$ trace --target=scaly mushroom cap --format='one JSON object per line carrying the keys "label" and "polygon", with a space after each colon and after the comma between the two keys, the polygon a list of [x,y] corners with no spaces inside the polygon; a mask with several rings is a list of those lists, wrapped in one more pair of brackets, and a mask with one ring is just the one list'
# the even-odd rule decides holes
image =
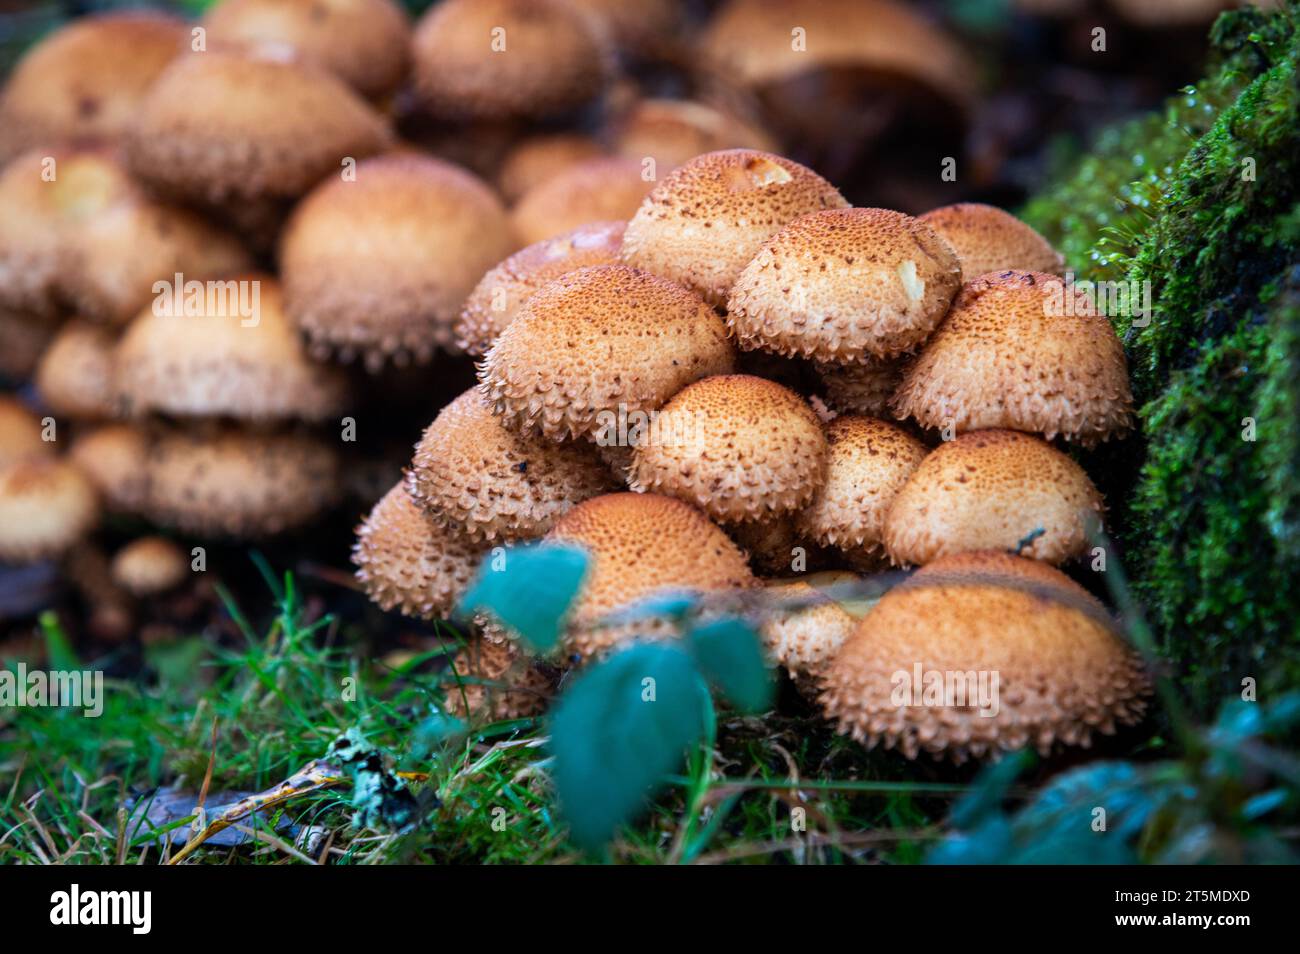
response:
{"label": "scaly mushroom cap", "polygon": [[435,116],[448,119],[477,120],[549,116],[589,101],[604,87],[612,69],[610,54],[597,23],[562,0],[446,0],[430,9],[416,25],[413,46],[415,90],[425,108]]}
{"label": "scaly mushroom cap", "polygon": [[49,151],[40,150],[19,154],[0,170],[0,307],[47,317],[57,315],[61,308],[61,282],[72,263],[68,250],[68,232],[84,223],[87,212],[102,208],[121,188],[120,182],[109,173],[100,152],[65,150]]}
{"label": "scaly mushroom cap", "polygon": [[982,275],[1014,269],[1055,274],[1060,274],[1064,266],[1064,259],[1038,232],[1008,213],[993,206],[977,203],[960,203],[937,208],[918,217],[949,243],[956,252],[961,265],[963,283],[972,281]]}
{"label": "scaly mushroom cap", "polygon": [[847,202],[831,184],[806,167],[779,156],[754,150],[736,149],[703,154],[674,169],[652,190],[629,223],[624,237],[623,258],[626,263],[673,280],[699,293],[708,303],[722,308],[739,274],[771,236],[798,217],[818,210],[847,207]]}
{"label": "scaly mushroom cap", "polygon": [[112,581],[136,598],[145,598],[165,593],[179,586],[190,572],[190,562],[185,552],[173,541],[160,536],[149,536],[136,539],[123,547],[114,555],[110,567]]}
{"label": "scaly mushroom cap", "polygon": [[80,18],[59,29],[33,46],[17,65],[0,95],[0,163],[26,148],[46,148],[74,141],[113,141],[130,125],[148,88],[171,60],[182,50],[188,34],[183,20],[152,12],[124,11]]}
{"label": "scaly mushroom cap", "polygon": [[64,149],[45,157],[31,152],[14,159],[0,181],[0,302],[48,314],[69,303],[84,317],[105,321],[129,320],[153,295],[153,283],[182,272],[198,280],[249,267],[251,259],[234,238],[186,210],[160,204],[134,183],[114,152],[98,148]]}
{"label": "scaly mushroom cap", "polygon": [[[227,417],[253,421],[295,419],[322,421],[338,415],[347,400],[347,381],[341,370],[311,361],[283,309],[279,285],[274,278],[254,273],[222,282],[209,282],[194,290],[177,288],[162,307],[147,307],[127,328],[115,352],[115,386],[129,414],[140,415],[152,412],[187,417]],[[169,314],[178,296],[187,314]]]}
{"label": "scaly mushroom cap", "polygon": [[1081,554],[1087,546],[1086,517],[1100,517],[1104,508],[1099,492],[1076,462],[1039,438],[1014,431],[990,430],[967,433],[939,446],[922,461],[893,500],[884,523],[884,541],[891,558],[902,564],[927,564],[944,555],[973,550],[1016,550],[1020,543],[1042,530],[1020,553],[1056,565]]}
{"label": "scaly mushroom cap", "polygon": [[38,365],[35,383],[42,402],[55,415],[86,419],[112,418],[116,411],[113,383],[113,354],[116,338],[113,333],[104,328],[77,321],[64,324]]}
{"label": "scaly mushroom cap", "polygon": [[408,494],[433,517],[477,541],[514,540],[541,536],[576,503],[615,488],[615,481],[593,447],[584,442],[556,443],[541,437],[520,435],[505,428],[476,389],[470,389],[444,408],[417,444],[407,484]]}
{"label": "scaly mushroom cap", "polygon": [[600,157],[579,162],[546,179],[529,191],[517,202],[511,214],[515,232],[521,241],[531,244],[569,232],[585,224],[615,220],[626,221],[634,215],[655,182],[643,177],[641,162],[623,157]]}
{"label": "scaly mushroom cap", "polygon": [[774,152],[778,148],[775,140],[759,127],[704,103],[669,99],[647,99],[639,102],[616,124],[615,141],[618,154],[640,161],[648,157],[654,159],[658,174],[662,176],[698,155],[725,149],[742,148]]}
{"label": "scaly mushroom cap", "polygon": [[[1001,553],[967,553],[946,557],[926,567],[887,593],[862,621],[826,671],[821,705],[840,730],[872,749],[879,744],[915,759],[921,751],[961,762],[1032,745],[1045,755],[1057,743],[1088,746],[1094,732],[1112,734],[1117,726],[1137,723],[1145,710],[1149,684],[1138,657],[1121,641],[1102,605],[1069,578],[1042,563]],[[935,679],[984,673],[997,677],[997,694],[983,700],[964,679],[958,692],[927,700],[923,690]],[[914,686],[916,667],[921,667],[921,684]]]}
{"label": "scaly mushroom cap", "polygon": [[446,692],[445,707],[454,715],[483,722],[505,721],[530,717],[542,713],[555,688],[554,680],[546,669],[532,661],[512,643],[477,639],[456,654],[442,680]]}
{"label": "scaly mushroom cap", "polygon": [[890,399],[902,378],[905,362],[900,360],[883,360],[843,365],[817,363],[816,369],[825,390],[825,397],[829,405],[838,412],[884,418],[889,412]]}
{"label": "scaly mushroom cap", "polygon": [[107,508],[110,512],[138,513],[142,511],[148,498],[149,482],[148,462],[150,457],[152,440],[146,430],[131,424],[104,424],[92,430],[78,432],[69,450],[69,458],[94,484]]}
{"label": "scaly mushroom cap", "polygon": [[218,204],[231,200],[296,199],[327,174],[340,171],[344,159],[361,159],[384,150],[392,136],[383,119],[343,82],[327,72],[301,64],[218,50],[181,55],[152,86],[126,139],[128,161],[135,175],[167,193]]}
{"label": "scaly mushroom cap", "polygon": [[754,579],[742,553],[723,531],[696,509],[676,499],[653,494],[617,493],[595,497],[576,506],[559,520],[547,538],[555,542],[579,546],[590,554],[591,565],[571,618],[567,647],[585,659],[639,633],[663,631],[652,622],[596,626],[618,609],[662,591],[705,591],[750,587]]}
{"label": "scaly mushroom cap", "polygon": [[335,448],[317,437],[291,432],[260,432],[224,428],[207,433],[176,431],[161,434],[153,444],[147,461],[148,487],[143,513],[155,523],[189,533],[210,537],[255,538],[269,536],[302,526],[332,505],[340,494],[340,460]]}
{"label": "scaly mushroom cap", "polygon": [[778,606],[760,628],[760,634],[765,647],[774,660],[787,670],[802,688],[810,689],[856,628],[857,620],[838,602],[804,581],[774,581],[766,586],[768,594],[778,599],[783,605]]}
{"label": "scaly mushroom cap", "polygon": [[486,272],[465,301],[455,328],[457,346],[475,357],[484,354],[500,334],[513,320],[521,308],[537,291],[556,278],[583,267],[619,263],[624,222],[592,222],[559,236],[532,244],[510,256]]}
{"label": "scaly mushroom cap", "polygon": [[960,264],[951,247],[930,228],[911,216],[883,209],[854,208],[826,210],[801,217],[769,239],[740,273],[727,303],[728,321],[743,350],[759,349],[835,363],[858,363],[872,359],[887,359],[912,350],[922,343],[942,320],[960,286]]}
{"label": "scaly mushroom cap", "polygon": [[357,579],[370,599],[386,611],[396,610],[407,616],[426,619],[449,616],[472,580],[488,548],[434,520],[409,497],[403,480],[394,485],[374,507],[358,529],[352,557]]}
{"label": "scaly mushroom cap", "polygon": [[[788,80],[818,69],[845,67],[912,80],[934,90],[960,106],[969,106],[974,96],[977,77],[973,65],[959,45],[906,5],[885,0],[731,0],[708,24],[701,55],[746,86],[760,86]],[[794,29],[802,29],[802,44],[795,44]]]}
{"label": "scaly mushroom cap", "polygon": [[990,428],[1006,428],[1042,433],[1050,440],[1058,435],[1086,446],[1126,433],[1132,426],[1132,399],[1123,347],[1110,324],[1082,292],[1045,273],[1010,271],[983,276],[965,286],[942,324],[907,370],[891,404],[896,417],[912,417],[927,428],[951,428],[956,432]]}
{"label": "scaly mushroom cap", "polygon": [[805,398],[775,382],[749,375],[722,375],[705,378],[685,387],[662,408],[655,425],[636,444],[629,487],[636,491],[652,491],[685,500],[720,522],[729,523],[774,519],[806,507],[826,477],[827,442],[820,422]]}
{"label": "scaly mushroom cap", "polygon": [[126,323],[153,299],[155,282],[172,281],[177,273],[192,281],[222,278],[252,269],[253,259],[234,234],[215,226],[191,211],[155,201],[133,184],[123,197],[73,227],[67,243],[71,260],[62,277],[61,292],[79,315],[103,322]]}
{"label": "scaly mushroom cap", "polygon": [[884,537],[885,519],[893,500],[928,453],[922,443],[896,426],[870,417],[847,415],[831,421],[826,430],[830,448],[826,478],[810,506],[799,514],[798,529],[817,543],[837,548],[855,557],[868,558],[878,554]]}
{"label": "scaly mushroom cap", "polygon": [[598,158],[605,154],[605,148],[591,137],[575,133],[557,133],[546,135],[539,135],[524,139],[512,148],[502,161],[496,179],[499,190],[508,202],[515,202],[543,182],[568,168],[586,160]]}
{"label": "scaly mushroom cap", "polygon": [[90,533],[97,523],[100,515],[99,503],[92,485],[76,466],[66,461],[50,457],[28,457],[0,467],[0,563],[30,563],[60,555]]}
{"label": "scaly mushroom cap", "polygon": [[266,47],[288,49],[303,60],[334,74],[366,98],[378,98],[394,90],[403,80],[409,57],[410,21],[402,6],[391,0],[221,0],[201,20],[211,46]]}
{"label": "scaly mushroom cap", "polygon": [[432,157],[398,154],[372,159],[357,165],[355,181],[331,178],[311,193],[297,208],[282,238],[281,265],[288,311],[319,353],[363,354],[373,369],[386,359],[430,361],[435,347],[453,345],[452,325],[467,294],[487,269],[510,253],[515,246],[505,209],[487,185],[468,172]]}
{"label": "scaly mushroom cap", "polygon": [[489,350],[479,371],[484,395],[512,429],[558,439],[595,435],[617,425],[620,417],[636,423],[693,380],[732,371],[735,356],[722,320],[696,296],[668,281],[623,265],[585,267],[561,277],[533,295]]}
{"label": "scaly mushroom cap", "polygon": [[6,394],[0,394],[0,468],[27,458],[53,456],[54,444],[43,439],[42,421],[25,404]]}

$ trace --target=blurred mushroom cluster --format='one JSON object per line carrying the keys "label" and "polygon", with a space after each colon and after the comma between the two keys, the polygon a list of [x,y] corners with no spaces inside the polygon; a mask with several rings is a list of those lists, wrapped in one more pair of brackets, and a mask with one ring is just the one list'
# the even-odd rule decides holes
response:
{"label": "blurred mushroom cluster", "polygon": [[[461,693],[461,709],[515,715],[538,711],[558,670],[666,629],[609,622],[612,611],[665,587],[772,595],[763,630],[773,656],[843,730],[868,743],[962,759],[1027,745],[1081,744],[1142,716],[1146,678],[1094,597],[1056,568],[1082,558],[1104,501],[1069,450],[1124,436],[1133,418],[1123,351],[1108,322],[1062,279],[1064,261],[1040,235],[998,207],[964,200],[989,186],[990,138],[1011,111],[982,110],[980,57],[928,12],[894,0],[730,0],[717,4],[588,0],[440,0],[415,21],[393,0],[220,0],[197,22],[141,11],[84,17],[42,39],[15,67],[0,93],[0,325],[0,564],[0,615],[23,620],[65,579],[102,615],[90,635],[122,640],[159,613],[157,595],[193,590],[207,545],[314,533],[331,517],[355,524],[356,583],[380,608],[421,620],[446,618],[493,547],[545,538],[586,547],[595,561],[557,660],[532,662],[489,620],[452,667],[501,691]],[[998,717],[890,705],[889,676],[920,658],[943,669],[1001,671],[1004,701]],[[827,595],[829,583],[923,566],[868,611]],[[1052,4],[1037,15],[1068,18],[1079,4]],[[960,182],[942,171],[970,157]]]}

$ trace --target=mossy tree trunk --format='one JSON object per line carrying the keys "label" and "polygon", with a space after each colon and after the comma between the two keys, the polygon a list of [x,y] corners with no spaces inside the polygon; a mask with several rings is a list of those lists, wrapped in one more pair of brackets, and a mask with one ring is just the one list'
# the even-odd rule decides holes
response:
{"label": "mossy tree trunk", "polygon": [[1165,654],[1201,713],[1242,692],[1244,679],[1254,679],[1262,695],[1297,683],[1300,672],[1300,506],[1296,475],[1300,457],[1300,83],[1295,10],[1268,15],[1250,9],[1223,15],[1214,27],[1215,65],[1204,83],[1173,98],[1164,112],[1107,133],[1096,151],[1026,207],[1026,218],[1060,245],[1080,278],[1149,283],[1153,307],[1148,324],[1121,315],[1111,318],[1126,341],[1142,432],[1124,448],[1106,450],[1095,465],[1107,468],[1112,530],[1122,545],[1122,558]]}

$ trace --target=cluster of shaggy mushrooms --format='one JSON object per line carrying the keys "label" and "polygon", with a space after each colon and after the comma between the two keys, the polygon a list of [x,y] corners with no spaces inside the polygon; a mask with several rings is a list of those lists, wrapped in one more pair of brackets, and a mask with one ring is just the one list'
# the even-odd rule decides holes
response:
{"label": "cluster of shaggy mushrooms", "polygon": [[[620,79],[620,66],[674,33],[681,11],[669,0],[442,0],[414,25],[392,0],[223,0],[197,26],[146,11],[84,18],[37,44],[0,92],[0,374],[35,380],[35,402],[0,396],[0,564],[61,558],[83,565],[101,514],[127,514],[162,529],[77,572],[141,599],[179,585],[190,556],[174,537],[254,539],[307,525],[344,497],[363,462],[339,435],[362,394],[383,393],[386,375],[464,353],[478,359],[478,383],[436,413],[401,480],[379,498],[356,533],[356,579],[378,606],[421,619],[446,618],[493,547],[544,539],[585,547],[593,560],[558,659],[534,663],[490,620],[452,666],[467,679],[452,705],[501,717],[539,711],[557,674],[630,639],[672,637],[667,625],[610,623],[612,612],[664,588],[779,595],[762,626],[771,653],[844,731],[869,744],[963,759],[1027,745],[1081,744],[1141,717],[1148,682],[1100,603],[1055,567],[1081,557],[1102,498],[1065,449],[1122,435],[1132,420],[1124,354],[1107,321],[1060,280],[1061,258],[1031,229],[994,207],[958,204],[919,216],[851,206],[828,180],[779,154],[782,137],[813,137],[834,126],[805,82],[812,68],[844,73],[822,93],[857,96],[862,75],[886,76],[960,114],[970,106],[972,67],[958,46],[900,3],[731,0],[703,31],[704,62],[762,103],[778,130],[723,102],[642,98]],[[890,675],[919,663],[932,670],[1000,672],[1001,711],[990,719],[966,707],[893,705]],[[864,615],[822,592],[823,581],[918,566]],[[622,105],[596,134],[545,121],[586,109],[609,88]],[[790,56],[791,21],[818,37],[809,56]]]}
{"label": "cluster of shaggy mushrooms", "polygon": [[[1087,446],[1125,433],[1131,425],[1131,400],[1123,349],[1105,317],[1060,277],[1061,259],[1034,231],[999,209],[966,203],[915,217],[883,209],[850,208],[833,186],[808,168],[769,152],[737,148],[692,157],[655,186],[626,225],[604,222],[527,248],[488,271],[466,302],[456,329],[467,350],[482,354],[478,384],[440,412],[418,443],[407,477],[376,507],[358,533],[358,577],[379,604],[421,616],[447,615],[493,545],[540,538],[584,547],[593,563],[565,633],[565,660],[578,665],[631,639],[671,637],[664,625],[611,621],[616,610],[663,590],[732,590],[767,585],[812,598],[768,621],[763,629],[774,658],[819,696],[828,716],[865,743],[965,758],[1028,745],[1079,744],[1142,716],[1147,677],[1095,598],[1054,567],[1083,556],[1104,503],[1086,473],[1055,441]],[[968,706],[898,706],[891,676],[919,664],[938,671],[997,671],[1003,689],[998,715],[980,715]],[[808,583],[787,578],[809,555],[863,572],[920,566],[860,619]],[[784,382],[798,361],[815,362],[827,400],[809,399]],[[510,637],[488,624],[484,637],[505,664]],[[523,666],[531,688],[543,675]],[[527,696],[507,710],[527,712]]]}

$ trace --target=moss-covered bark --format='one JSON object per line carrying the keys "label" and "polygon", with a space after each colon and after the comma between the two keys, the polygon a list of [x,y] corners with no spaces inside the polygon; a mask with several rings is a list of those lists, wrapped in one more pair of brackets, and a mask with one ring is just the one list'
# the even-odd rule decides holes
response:
{"label": "moss-covered bark", "polygon": [[1123,558],[1166,654],[1182,678],[1197,709],[1207,711],[1253,676],[1265,692],[1300,680],[1300,503],[1296,477],[1300,446],[1300,79],[1297,73],[1298,42],[1294,11],[1268,15],[1249,10],[1224,15],[1214,27],[1215,64],[1206,82],[1172,99],[1162,115],[1140,119],[1104,136],[1093,153],[1026,207],[1026,217],[1059,245],[1080,277],[1151,283],[1154,310],[1145,328],[1120,315],[1113,319],[1126,344],[1141,416],[1141,436],[1122,450],[1107,453],[1113,529],[1123,546]]}

